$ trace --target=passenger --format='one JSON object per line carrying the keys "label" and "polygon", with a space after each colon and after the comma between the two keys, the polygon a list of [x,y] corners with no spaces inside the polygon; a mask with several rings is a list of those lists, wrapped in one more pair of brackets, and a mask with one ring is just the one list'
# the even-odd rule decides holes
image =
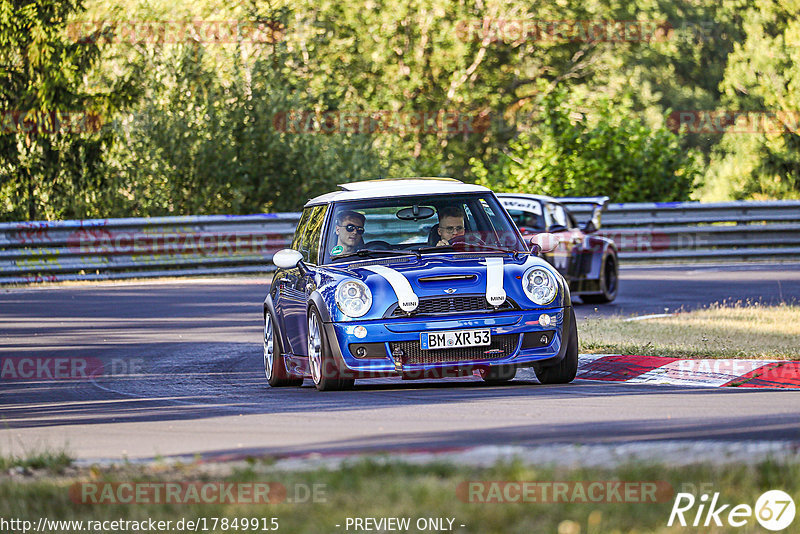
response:
{"label": "passenger", "polygon": [[349,254],[357,251],[363,247],[363,239],[365,219],[364,215],[355,211],[347,210],[338,214],[335,221],[335,232],[337,236],[337,244],[331,251],[331,256],[339,256]]}
{"label": "passenger", "polygon": [[438,232],[440,239],[435,246],[450,246],[453,238],[457,236],[464,235],[465,231],[463,212],[459,208],[453,207],[448,207],[440,210],[439,215],[439,223]]}

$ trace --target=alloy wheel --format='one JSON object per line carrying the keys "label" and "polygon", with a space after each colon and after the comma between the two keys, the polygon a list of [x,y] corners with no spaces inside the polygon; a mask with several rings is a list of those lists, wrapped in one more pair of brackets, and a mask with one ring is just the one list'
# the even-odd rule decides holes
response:
{"label": "alloy wheel", "polygon": [[266,379],[271,379],[273,371],[274,353],[274,343],[272,322],[270,314],[266,312],[264,323],[264,345],[263,349],[264,355],[264,364]]}
{"label": "alloy wheel", "polygon": [[321,374],[322,362],[321,339],[319,325],[315,313],[310,313],[308,323],[308,354],[310,371],[315,384],[319,384],[322,378]]}

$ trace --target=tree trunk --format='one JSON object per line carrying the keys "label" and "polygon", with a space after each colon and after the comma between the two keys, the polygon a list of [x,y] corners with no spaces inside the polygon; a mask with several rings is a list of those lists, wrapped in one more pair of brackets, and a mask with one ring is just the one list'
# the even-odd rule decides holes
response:
{"label": "tree trunk", "polygon": [[28,214],[28,221],[32,221],[36,220],[36,204],[34,196],[34,179],[29,169],[25,169],[26,181],[27,194]]}

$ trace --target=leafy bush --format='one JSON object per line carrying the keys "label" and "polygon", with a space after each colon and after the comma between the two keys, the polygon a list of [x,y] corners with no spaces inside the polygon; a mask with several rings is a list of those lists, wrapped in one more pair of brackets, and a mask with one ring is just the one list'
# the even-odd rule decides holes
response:
{"label": "leafy bush", "polygon": [[109,157],[122,197],[122,212],[143,215],[298,211],[307,198],[332,190],[339,183],[376,176],[379,172],[378,161],[366,137],[284,131],[275,125],[281,114],[292,109],[307,109],[314,104],[303,100],[301,89],[292,90],[267,59],[258,59],[251,65],[237,65],[227,81],[203,61],[203,49],[186,47],[159,61],[153,68],[160,73],[148,88],[144,104],[118,122],[119,141]]}
{"label": "leafy bush", "polygon": [[[581,114],[572,112],[563,90],[556,90],[543,99],[542,120],[529,132],[524,133],[509,143],[509,148],[499,160],[486,166],[480,160],[472,159],[473,170],[482,184],[498,191],[533,193],[557,196],[576,196],[607,195],[615,202],[670,201],[687,199],[695,186],[698,173],[693,154],[684,152],[680,147],[677,136],[664,128],[652,129],[624,106],[614,106],[610,101],[602,101],[593,113]],[[593,122],[591,115],[597,115]]]}

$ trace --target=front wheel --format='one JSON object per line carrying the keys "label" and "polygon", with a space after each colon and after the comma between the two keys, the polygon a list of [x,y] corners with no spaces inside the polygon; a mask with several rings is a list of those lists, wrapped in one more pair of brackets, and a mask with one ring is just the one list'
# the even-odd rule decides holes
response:
{"label": "front wheel", "polygon": [[307,340],[309,367],[314,384],[319,391],[332,391],[352,388],[355,379],[343,377],[341,372],[332,354],[317,310],[313,307],[309,310]]}
{"label": "front wheel", "polygon": [[565,384],[573,381],[577,373],[578,363],[578,336],[575,316],[573,308],[570,308],[570,324],[568,336],[563,342],[567,343],[567,349],[564,358],[557,364],[550,366],[534,366],[534,370],[538,380],[543,384]]}
{"label": "front wheel", "polygon": [[280,341],[275,335],[274,325],[271,314],[267,311],[264,315],[264,339],[263,346],[265,374],[269,384],[272,387],[297,386],[302,385],[303,379],[289,374],[286,369],[281,354],[281,348]]}

